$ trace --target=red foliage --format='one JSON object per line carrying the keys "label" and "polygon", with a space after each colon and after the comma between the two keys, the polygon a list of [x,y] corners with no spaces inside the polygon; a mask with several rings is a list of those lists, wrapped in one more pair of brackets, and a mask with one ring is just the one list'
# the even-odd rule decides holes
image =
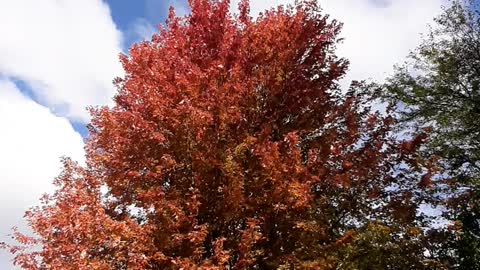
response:
{"label": "red foliage", "polygon": [[[113,108],[92,109],[92,120],[87,146],[87,167],[81,168],[66,159],[64,172],[56,181],[59,191],[45,199],[43,205],[28,212],[27,217],[37,238],[16,237],[21,244],[43,247],[38,251],[24,250],[16,251],[16,263],[26,269],[274,269],[284,265],[290,269],[331,268],[335,266],[334,249],[345,244],[354,236],[354,227],[380,216],[386,224],[399,216],[402,222],[407,215],[386,210],[397,196],[403,205],[411,205],[400,189],[386,194],[386,188],[394,184],[417,186],[404,176],[392,177],[394,166],[411,157],[418,140],[399,145],[389,137],[391,119],[371,112],[363,106],[366,97],[354,89],[345,96],[339,92],[337,82],[346,72],[348,61],[336,57],[334,52],[341,24],[322,15],[314,1],[300,1],[294,6],[269,10],[254,20],[248,16],[248,1],[241,1],[239,16],[229,15],[229,1],[190,0],[192,13],[183,19],[175,17],[172,10],[166,25],[148,41],[135,45],[121,58],[126,76],[116,80],[118,91]],[[105,187],[106,195],[99,190]]]}

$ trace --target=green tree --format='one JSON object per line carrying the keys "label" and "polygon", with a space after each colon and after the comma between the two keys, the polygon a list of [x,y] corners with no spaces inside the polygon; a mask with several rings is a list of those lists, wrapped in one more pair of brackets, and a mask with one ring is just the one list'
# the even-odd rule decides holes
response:
{"label": "green tree", "polygon": [[458,269],[480,269],[480,228],[479,224],[480,212],[479,202],[480,192],[480,30],[479,1],[453,1],[451,6],[445,9],[443,13],[435,19],[436,23],[417,50],[413,52],[406,64],[398,68],[396,73],[387,84],[388,98],[399,104],[402,127],[421,127],[430,126],[432,130],[429,142],[424,150],[425,155],[438,155],[447,175],[455,179],[455,188],[450,190],[448,218],[461,221],[462,228],[461,235],[454,248]]}

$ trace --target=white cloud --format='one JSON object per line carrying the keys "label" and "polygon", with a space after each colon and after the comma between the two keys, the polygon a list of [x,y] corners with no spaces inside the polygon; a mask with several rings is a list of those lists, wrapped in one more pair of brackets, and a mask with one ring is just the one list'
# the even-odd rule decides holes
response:
{"label": "white cloud", "polygon": [[[69,156],[82,163],[84,159],[83,141],[81,137],[72,127],[67,119],[53,115],[49,109],[34,102],[20,92],[12,82],[0,79],[0,124],[1,128],[0,137],[0,189],[2,193],[0,197],[0,242],[5,240],[13,226],[18,226],[23,229],[27,228],[22,218],[25,211],[29,207],[35,205],[42,194],[53,190],[52,180],[60,173],[61,165],[59,157],[64,156]],[[0,258],[0,269],[10,269],[9,263],[4,254]]]}
{"label": "white cloud", "polygon": [[3,39],[0,43],[0,75],[25,81],[29,85],[37,99],[43,104],[47,105],[58,115],[66,116],[73,120],[84,122],[88,122],[88,114],[85,110],[85,106],[105,104],[109,103],[114,92],[112,81],[115,76],[122,75],[118,57],[121,47],[121,33],[117,29],[111,18],[108,6],[101,0],[19,0],[11,1],[1,0],[0,5],[0,35]]}
{"label": "white cloud", "polygon": [[[360,80],[367,79],[382,80],[393,71],[393,65],[402,63],[411,50],[418,46],[421,40],[420,33],[427,33],[427,24],[433,22],[433,18],[440,13],[442,4],[446,4],[447,0],[323,0],[318,1],[326,14],[344,23],[344,27],[341,36],[345,38],[344,42],[338,48],[338,55],[351,60],[350,71],[342,82],[344,87],[349,85],[351,80]],[[269,0],[265,1],[251,1],[251,15],[255,14],[266,9],[280,4],[293,3],[293,0]],[[232,3],[232,8],[236,8],[239,1],[235,0]]]}
{"label": "white cloud", "polygon": [[[22,229],[27,229],[22,215],[28,207],[37,204],[41,194],[53,191],[52,181],[61,169],[60,156],[69,156],[78,161],[84,160],[83,141],[81,137],[72,127],[68,119],[87,123],[89,118],[85,106],[110,104],[114,89],[111,82],[115,76],[123,75],[117,54],[121,51],[122,33],[118,31],[112,20],[108,6],[101,0],[42,0],[18,0],[12,1],[0,0],[0,61],[0,189],[2,193],[0,197],[0,241],[4,241],[12,226],[18,226]],[[39,102],[46,106],[39,105],[20,92],[11,79],[22,80]],[[13,269],[9,261],[10,257],[0,250],[0,269]]]}

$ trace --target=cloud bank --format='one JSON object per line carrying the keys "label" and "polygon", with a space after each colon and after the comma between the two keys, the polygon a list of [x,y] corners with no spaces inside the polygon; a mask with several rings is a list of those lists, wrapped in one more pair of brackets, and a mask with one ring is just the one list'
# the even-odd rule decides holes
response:
{"label": "cloud bank", "polygon": [[[72,127],[67,119],[53,115],[49,109],[34,102],[20,92],[12,82],[0,78],[0,189],[1,193],[0,200],[0,241],[4,241],[14,225],[25,231],[26,226],[22,218],[25,211],[31,206],[35,205],[42,194],[53,190],[52,180],[59,174],[61,167],[60,156],[69,156],[78,161],[83,161],[84,157],[83,144],[83,139]],[[10,264],[4,255],[0,259],[0,269],[10,269]]]}
{"label": "cloud bank", "polygon": [[66,116],[73,121],[88,122],[89,117],[84,107],[91,105],[101,105],[110,103],[114,90],[111,82],[115,76],[121,75],[121,66],[118,60],[118,55],[121,50],[122,35],[113,22],[107,4],[100,0],[45,0],[41,1],[33,0],[17,0],[13,1],[1,1],[0,6],[0,35],[3,39],[0,43],[0,75],[24,81],[31,89],[36,99],[41,103],[48,106],[57,115]]}
{"label": "cloud bank", "polygon": [[[84,107],[91,105],[102,105],[109,104],[114,93],[111,81],[116,76],[122,75],[122,69],[117,57],[121,50],[122,34],[113,22],[107,4],[101,0],[17,0],[13,1],[0,1],[0,34],[2,38],[0,45],[0,189],[2,193],[0,197],[0,241],[4,241],[12,226],[19,226],[21,230],[27,229],[22,215],[29,207],[35,205],[42,194],[53,190],[52,182],[61,170],[60,156],[69,156],[78,161],[84,160],[83,139],[73,128],[69,120],[84,123],[89,122],[89,116]],[[0,251],[0,269],[14,269],[10,261],[11,257]],[[29,97],[23,94],[19,88],[24,91],[28,91]],[[13,82],[21,82],[18,86]]]}
{"label": "cloud bank", "polygon": [[[325,14],[329,14],[331,19],[336,19],[345,24],[341,36],[346,39],[338,47],[337,54],[350,60],[350,71],[341,83],[343,87],[348,87],[352,80],[358,80],[371,79],[381,81],[392,73],[394,64],[402,63],[409,52],[418,46],[421,40],[421,33],[426,33],[428,29],[427,25],[433,22],[433,18],[441,12],[442,5],[447,4],[447,0],[323,0],[318,0]],[[251,1],[251,14],[255,15],[264,10],[282,4],[293,4],[294,0],[268,0],[264,1]],[[236,9],[239,1],[235,0],[232,3],[232,9]]]}

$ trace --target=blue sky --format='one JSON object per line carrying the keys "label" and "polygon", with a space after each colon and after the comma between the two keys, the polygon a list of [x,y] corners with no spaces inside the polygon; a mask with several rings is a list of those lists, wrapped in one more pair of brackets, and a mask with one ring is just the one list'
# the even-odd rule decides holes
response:
{"label": "blue sky", "polygon": [[[0,1],[0,111],[0,206],[0,241],[4,241],[12,226],[18,225],[23,231],[27,228],[22,220],[23,212],[29,207],[36,204],[41,194],[53,191],[52,180],[60,171],[59,157],[68,156],[82,164],[84,160],[84,148],[85,125],[90,121],[85,106],[111,105],[115,89],[112,85],[113,78],[123,74],[117,55],[128,50],[131,44],[150,37],[155,30],[155,26],[164,22],[170,5],[175,6],[178,15],[188,13],[187,0],[13,0]],[[418,45],[420,37],[446,0],[319,0],[326,13],[345,23],[343,34],[345,41],[338,47],[338,54],[349,59],[351,64],[349,73],[341,83],[344,87],[353,79],[365,79],[382,80],[391,72],[394,64],[402,62],[410,51]],[[291,0],[251,0],[252,17],[265,9],[281,4],[294,2]],[[13,269],[8,256],[0,251],[0,269],[6,270]],[[239,0],[232,0],[232,6],[236,6]]]}
{"label": "blue sky", "polygon": [[139,33],[135,33],[135,28],[140,25],[144,26],[146,25],[154,27],[164,22],[168,15],[169,6],[174,6],[179,13],[184,14],[187,9],[188,11],[188,2],[185,0],[140,0],[136,1],[120,0],[108,0],[107,2],[110,8],[112,18],[115,23],[125,35],[124,45],[128,48],[132,43],[138,41],[139,38],[145,38],[142,36],[138,36]]}

